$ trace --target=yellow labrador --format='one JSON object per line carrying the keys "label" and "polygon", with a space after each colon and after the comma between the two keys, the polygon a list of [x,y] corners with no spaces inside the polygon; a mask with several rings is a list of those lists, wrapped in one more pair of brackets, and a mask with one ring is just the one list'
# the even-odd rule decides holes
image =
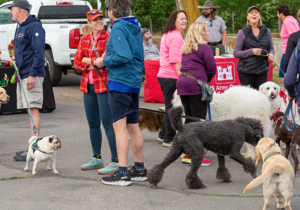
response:
{"label": "yellow labrador", "polygon": [[[277,208],[284,208],[288,210],[292,209],[290,205],[293,195],[293,190],[294,172],[289,160],[284,157],[282,151],[278,145],[273,139],[267,138],[262,138],[258,143],[255,148],[256,156],[257,156],[256,165],[258,164],[259,160],[263,159],[262,174],[253,180],[245,187],[244,192],[251,190],[253,188],[258,186],[263,183],[263,191],[265,203],[264,204],[263,210],[267,210],[269,205],[269,200],[272,195],[275,197],[277,204]],[[286,200],[283,204],[283,197]]]}
{"label": "yellow labrador", "polygon": [[10,96],[6,94],[6,90],[4,88],[0,87],[0,107],[1,109],[1,104],[5,104],[9,101],[10,97]]}

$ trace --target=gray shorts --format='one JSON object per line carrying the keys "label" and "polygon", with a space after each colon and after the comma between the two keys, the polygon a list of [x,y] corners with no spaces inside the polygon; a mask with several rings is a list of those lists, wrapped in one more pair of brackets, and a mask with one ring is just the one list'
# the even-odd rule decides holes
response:
{"label": "gray shorts", "polygon": [[[44,77],[36,77],[35,82],[35,86],[32,90],[28,91],[27,88],[27,78],[21,80],[26,96],[28,103],[30,108],[35,108],[42,109],[43,101],[43,85]],[[27,108],[27,104],[25,100],[24,94],[21,87],[20,83],[17,83],[17,109],[22,109]]]}

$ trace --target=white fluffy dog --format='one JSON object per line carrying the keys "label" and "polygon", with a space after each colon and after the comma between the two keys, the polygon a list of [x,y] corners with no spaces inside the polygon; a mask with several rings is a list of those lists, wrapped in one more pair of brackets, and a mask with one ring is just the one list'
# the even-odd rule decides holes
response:
{"label": "white fluffy dog", "polygon": [[[272,113],[270,103],[267,97],[262,93],[256,90],[249,87],[243,86],[235,86],[230,88],[223,93],[222,94],[214,93],[212,102],[210,103],[211,111],[211,121],[221,121],[230,119],[234,119],[241,116],[244,117],[257,119],[261,121],[263,125],[264,131],[264,136],[269,138],[271,129],[271,124],[270,117]],[[250,157],[254,160],[256,159],[254,147],[246,143],[247,148],[247,152],[243,155],[246,157]],[[180,96],[179,98],[176,91],[174,96],[173,105],[176,106],[181,106]]]}
{"label": "white fluffy dog", "polygon": [[271,111],[273,115],[277,110],[279,111],[283,111],[283,113],[286,109],[286,105],[287,106],[284,102],[284,100],[280,97],[279,92],[280,92],[280,88],[276,83],[272,82],[267,82],[260,85],[259,90],[261,92],[269,99],[271,106]]}

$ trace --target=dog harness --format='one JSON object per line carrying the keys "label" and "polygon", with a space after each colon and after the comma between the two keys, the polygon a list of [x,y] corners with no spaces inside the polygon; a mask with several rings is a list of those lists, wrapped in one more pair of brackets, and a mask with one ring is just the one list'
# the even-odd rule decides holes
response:
{"label": "dog harness", "polygon": [[37,150],[45,154],[50,154],[54,152],[52,152],[48,153],[40,149],[40,147],[38,145],[39,141],[44,138],[42,137],[38,138],[32,145],[33,154],[36,150]]}
{"label": "dog harness", "polygon": [[278,155],[277,154],[281,155],[281,153],[279,152],[273,152],[271,153],[270,153],[265,157],[264,162],[270,157],[274,155]]}

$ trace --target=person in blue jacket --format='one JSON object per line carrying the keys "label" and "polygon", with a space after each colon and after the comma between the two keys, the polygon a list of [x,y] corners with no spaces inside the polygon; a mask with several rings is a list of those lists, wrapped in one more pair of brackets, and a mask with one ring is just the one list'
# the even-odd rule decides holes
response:
{"label": "person in blue jacket", "polygon": [[290,58],[287,70],[284,76],[284,85],[288,92],[288,97],[289,101],[294,98],[297,102],[298,106],[298,113],[300,114],[299,110],[300,102],[300,93],[299,95],[300,89],[299,83],[300,63],[300,39],[299,39],[295,48]]}
{"label": "person in blue jacket", "polygon": [[[33,120],[38,132],[36,135],[33,131],[33,125],[29,116],[29,120],[31,129],[31,136],[39,135],[41,124],[40,120],[39,109],[42,109],[43,101],[43,81],[46,74],[44,68],[45,37],[45,33],[40,20],[33,15],[29,15],[30,5],[27,0],[15,0],[10,7],[13,20],[18,22],[14,38],[14,55],[11,60],[15,60],[19,70],[20,78],[20,82],[22,82]],[[24,109],[28,107],[21,89],[21,86],[18,82],[17,87],[17,109]],[[17,152],[14,159],[18,161],[25,161],[27,154],[26,150],[23,152]]]}
{"label": "person in blue jacket", "polygon": [[[138,125],[139,117],[139,110],[135,107],[139,107],[139,93],[141,85],[144,66],[144,58],[142,36],[138,20],[135,16],[130,16],[131,12],[129,0],[106,0],[106,11],[111,21],[114,22],[109,39],[106,46],[106,57],[97,59],[94,63],[100,68],[105,65],[108,69],[108,86],[111,93],[109,96],[109,103],[113,120],[113,125],[116,136],[116,140],[119,163],[119,170],[112,175],[102,178],[103,184],[126,186],[131,184],[131,180],[144,181],[146,180],[147,171],[144,166],[143,153],[143,137]],[[127,165],[129,142],[127,131],[129,133],[135,162],[134,166],[128,170]]]}

